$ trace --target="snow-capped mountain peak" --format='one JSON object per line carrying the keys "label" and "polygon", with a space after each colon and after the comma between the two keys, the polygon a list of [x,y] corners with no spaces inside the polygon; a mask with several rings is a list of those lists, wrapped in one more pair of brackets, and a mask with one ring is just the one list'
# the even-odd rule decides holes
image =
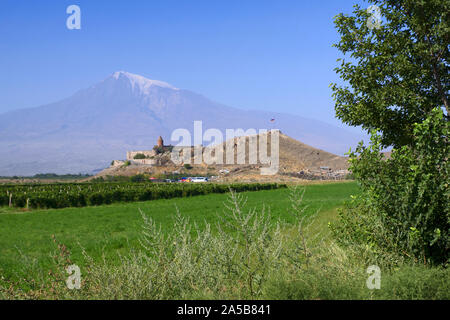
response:
{"label": "snow-capped mountain peak", "polygon": [[118,80],[122,78],[128,79],[130,82],[133,89],[138,89],[144,93],[148,92],[151,86],[156,86],[164,88],[168,88],[174,90],[179,90],[179,89],[165,82],[157,80],[152,80],[139,75],[134,74],[124,71],[118,71],[112,74],[112,78]]}

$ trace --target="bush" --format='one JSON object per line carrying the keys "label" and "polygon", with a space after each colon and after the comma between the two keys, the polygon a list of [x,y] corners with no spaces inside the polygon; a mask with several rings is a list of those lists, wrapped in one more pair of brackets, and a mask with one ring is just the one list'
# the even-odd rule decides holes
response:
{"label": "bush", "polygon": [[415,125],[413,144],[392,151],[390,160],[382,157],[381,150],[381,139],[373,132],[370,145],[367,149],[360,143],[355,152],[350,153],[351,168],[350,169],[361,186],[362,194],[353,200],[345,212],[341,212],[341,221],[332,228],[338,241],[369,247],[375,255],[390,255],[389,261],[395,256],[440,264],[448,261],[450,217],[449,167],[448,158],[450,151],[448,138],[450,130],[441,110],[437,109],[424,122]]}
{"label": "bush", "polygon": [[376,297],[380,299],[400,299],[404,300],[425,299],[431,299],[448,300],[450,297],[450,270],[447,268],[430,268],[420,264],[408,265],[402,266],[396,270],[388,273],[385,275],[382,274],[381,288],[380,292],[376,292]]}
{"label": "bush", "polygon": [[164,147],[160,146],[154,146],[153,149],[156,153],[157,154],[161,154],[165,152]]}
{"label": "bush", "polygon": [[143,174],[139,174],[132,176],[130,179],[131,182],[142,182],[147,181],[147,179],[145,175]]}
{"label": "bush", "polygon": [[430,268],[419,264],[413,265],[403,265],[395,270],[381,272],[381,285],[379,290],[368,290],[365,284],[367,276],[363,269],[336,272],[332,269],[328,269],[322,264],[310,268],[295,279],[287,279],[277,276],[270,280],[265,288],[265,299],[296,300],[350,299],[354,300],[369,299],[378,299],[385,300],[389,299],[408,300],[448,300],[450,296],[450,270],[442,268]]}
{"label": "bush", "polygon": [[134,159],[146,159],[146,156],[145,155],[141,153],[137,153],[133,158]]}
{"label": "bush", "polygon": [[184,168],[188,170],[192,169],[193,168],[192,165],[188,164],[184,164]]}
{"label": "bush", "polygon": [[125,167],[132,165],[130,164],[132,163],[128,160],[126,160],[122,166]]}

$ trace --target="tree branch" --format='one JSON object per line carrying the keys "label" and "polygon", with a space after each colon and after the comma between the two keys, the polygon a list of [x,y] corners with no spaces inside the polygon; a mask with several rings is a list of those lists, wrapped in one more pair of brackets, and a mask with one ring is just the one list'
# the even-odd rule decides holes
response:
{"label": "tree branch", "polygon": [[432,65],[433,69],[433,73],[436,83],[438,91],[439,94],[442,100],[447,112],[447,115],[450,115],[449,104],[446,94],[443,91],[439,73],[437,67],[437,65],[435,61],[433,61]]}

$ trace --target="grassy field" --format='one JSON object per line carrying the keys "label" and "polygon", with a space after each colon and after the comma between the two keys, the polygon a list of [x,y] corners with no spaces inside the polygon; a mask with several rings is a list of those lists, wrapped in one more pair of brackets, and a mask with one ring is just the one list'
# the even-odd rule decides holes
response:
{"label": "grassy field", "polygon": [[[303,201],[296,203],[290,199],[291,189],[278,189],[232,194],[212,194],[193,197],[107,205],[91,207],[27,211],[23,209],[0,208],[0,299],[295,299],[448,299],[450,292],[450,275],[448,269],[428,266],[417,262],[407,261],[391,266],[380,261],[365,249],[337,245],[336,238],[332,237],[328,224],[338,219],[337,209],[360,190],[354,181],[333,183],[317,183],[304,185]],[[67,290],[65,267],[75,263],[82,271],[82,290]],[[381,290],[367,290],[367,266],[380,263],[382,270]],[[248,200],[244,209],[241,196]],[[302,198],[300,191],[293,199]],[[291,211],[298,212],[295,219]],[[233,205],[226,210],[226,203]],[[271,219],[266,219],[269,210]],[[176,215],[177,208],[182,215]]]}
{"label": "grassy field", "polygon": [[[55,249],[52,234],[72,252],[72,261],[83,266],[82,247],[97,261],[103,253],[109,261],[118,261],[118,254],[139,246],[139,239],[142,229],[142,219],[139,209],[152,218],[161,225],[163,232],[171,232],[176,207],[184,215],[201,226],[205,221],[214,225],[224,209],[223,203],[227,199],[227,194],[212,194],[198,197],[128,203],[123,203],[93,207],[25,211],[6,208],[0,208],[0,226],[1,230],[0,247],[0,271],[6,278],[15,279],[23,276],[22,266],[36,260],[36,270],[46,270],[50,264],[51,254]],[[359,190],[354,182],[342,182],[340,183],[312,184],[306,186],[304,201],[308,206],[307,213],[313,213],[320,210],[318,217],[319,228],[326,229],[327,222],[335,217],[335,208],[339,206],[353,194]],[[273,221],[280,219],[287,222],[292,222],[292,216],[288,213],[290,205],[288,189],[244,192],[248,199],[247,207],[255,207],[258,211],[264,207],[271,212]]]}

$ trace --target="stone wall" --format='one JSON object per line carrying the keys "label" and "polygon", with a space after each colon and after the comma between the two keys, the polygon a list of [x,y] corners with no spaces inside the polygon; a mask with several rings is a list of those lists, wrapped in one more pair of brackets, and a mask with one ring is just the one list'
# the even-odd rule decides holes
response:
{"label": "stone wall", "polygon": [[131,164],[148,165],[157,165],[157,160],[153,159],[132,159],[130,160],[129,160]]}
{"label": "stone wall", "polygon": [[[143,154],[147,157],[152,157],[156,155],[156,152],[153,150],[148,150],[144,151],[128,151],[127,154],[127,160],[131,160],[135,161],[140,160],[148,160],[146,159],[134,159],[134,156],[138,154]],[[151,160],[150,158],[149,160]]]}
{"label": "stone wall", "polygon": [[123,165],[124,163],[125,165],[125,161],[119,160],[113,160],[112,164],[110,165],[114,167]]}

